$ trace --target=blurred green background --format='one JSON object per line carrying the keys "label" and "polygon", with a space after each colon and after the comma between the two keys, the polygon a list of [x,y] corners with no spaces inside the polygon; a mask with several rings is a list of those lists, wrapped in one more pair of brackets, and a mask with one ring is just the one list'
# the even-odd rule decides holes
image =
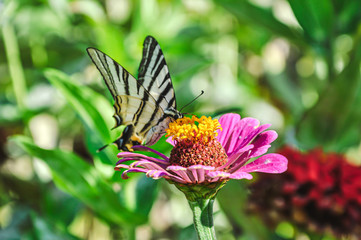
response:
{"label": "blurred green background", "polygon": [[[194,103],[186,108],[184,112],[214,116],[227,112],[234,112],[259,119],[264,124],[269,122],[280,135],[274,147],[287,143],[305,150],[317,147],[346,154],[357,163],[361,163],[361,88],[360,71],[361,49],[361,1],[357,0],[248,0],[134,0],[2,0],[0,6],[0,239],[195,239],[191,213],[184,196],[163,180],[154,181],[137,174],[128,180],[121,180],[119,172],[114,172],[117,151],[114,145],[99,153],[95,153],[98,148],[116,138],[122,129],[109,131],[114,124],[111,97],[100,75],[86,53],[86,47],[96,47],[109,55],[135,76],[141,59],[143,39],[148,35],[154,36],[161,46],[169,67],[179,107],[183,106],[204,90],[205,94]],[[220,192],[215,217],[218,239],[302,239],[313,239],[305,233],[298,234],[292,225],[281,225],[276,230],[267,228],[256,216],[247,216],[243,211],[248,192],[246,182],[232,181]],[[169,151],[169,146],[162,139],[154,148],[160,151]]]}

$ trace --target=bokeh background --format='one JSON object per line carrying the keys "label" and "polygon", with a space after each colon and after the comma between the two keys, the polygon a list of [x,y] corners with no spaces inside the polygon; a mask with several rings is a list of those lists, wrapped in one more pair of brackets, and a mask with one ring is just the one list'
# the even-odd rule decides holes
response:
{"label": "bokeh background", "polygon": [[[310,177],[299,183],[292,173],[291,165],[287,179],[292,179],[293,190],[282,185],[284,181],[265,180],[273,183],[271,191],[265,191],[261,176],[255,175],[252,181],[231,181],[219,192],[215,212],[215,223],[218,239],[359,239],[361,216],[361,145],[361,85],[360,72],[361,50],[361,1],[357,0],[212,0],[2,0],[0,6],[0,239],[197,239],[192,224],[192,216],[184,196],[164,180],[155,181],[136,174],[129,180],[121,180],[120,173],[113,170],[117,151],[114,145],[97,154],[96,149],[117,138],[123,128],[109,131],[114,124],[111,97],[100,75],[86,53],[86,47],[95,47],[108,54],[135,76],[141,59],[143,41],[148,34],[154,36],[161,46],[169,67],[176,93],[178,107],[183,106],[204,90],[205,94],[183,111],[215,117],[227,112],[234,112],[259,119],[263,124],[268,123],[280,134],[271,151],[276,151],[284,145],[292,146],[294,150],[282,150],[291,163],[295,159],[306,164],[298,173]],[[333,217],[350,228],[335,231],[329,222]],[[153,148],[169,153],[170,148],[162,139]],[[316,185],[324,188],[306,199],[309,189]],[[322,167],[332,158],[339,159],[335,167]],[[346,164],[348,169],[337,175],[338,164]],[[285,196],[300,196],[290,202],[285,201]],[[310,158],[316,158],[317,164],[307,164]]]}

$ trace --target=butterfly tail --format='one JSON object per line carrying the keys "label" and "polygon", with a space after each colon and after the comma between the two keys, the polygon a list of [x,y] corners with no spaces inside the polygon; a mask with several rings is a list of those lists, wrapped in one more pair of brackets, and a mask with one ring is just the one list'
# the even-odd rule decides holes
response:
{"label": "butterfly tail", "polygon": [[134,126],[130,124],[131,125],[127,125],[123,131],[122,135],[117,139],[113,142],[117,147],[119,150],[128,151],[133,151],[132,147],[135,145],[140,145],[142,144],[142,140],[134,134]]}

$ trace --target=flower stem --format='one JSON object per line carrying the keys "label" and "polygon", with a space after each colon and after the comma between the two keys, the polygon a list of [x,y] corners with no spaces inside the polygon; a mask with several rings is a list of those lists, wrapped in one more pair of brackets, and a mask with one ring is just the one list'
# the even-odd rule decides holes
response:
{"label": "flower stem", "polygon": [[199,198],[194,201],[188,201],[193,213],[193,215],[194,225],[197,232],[198,238],[199,240],[203,240],[205,239],[210,240],[214,239],[215,240],[216,238],[213,221],[213,207],[214,199],[207,199]]}

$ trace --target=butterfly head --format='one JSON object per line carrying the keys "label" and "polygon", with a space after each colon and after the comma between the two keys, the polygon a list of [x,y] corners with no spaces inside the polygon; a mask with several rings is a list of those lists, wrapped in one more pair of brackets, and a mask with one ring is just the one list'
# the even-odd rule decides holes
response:
{"label": "butterfly head", "polygon": [[174,118],[175,120],[181,118],[185,117],[184,116],[184,114],[178,111],[177,110],[175,117]]}
{"label": "butterfly head", "polygon": [[174,108],[171,107],[171,108],[166,109],[164,112],[165,116],[170,117],[174,120],[181,118],[183,118],[184,115],[182,115],[184,114]]}

